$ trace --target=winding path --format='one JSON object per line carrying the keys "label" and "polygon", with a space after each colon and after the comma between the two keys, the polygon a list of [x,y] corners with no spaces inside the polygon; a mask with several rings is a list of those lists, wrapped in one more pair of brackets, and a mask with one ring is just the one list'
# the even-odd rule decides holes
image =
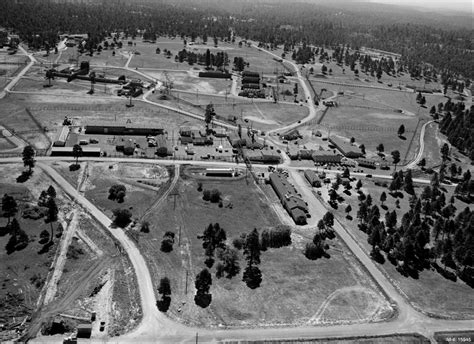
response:
{"label": "winding path", "polygon": [[404,167],[407,169],[414,169],[420,161],[422,158],[424,151],[424,145],[425,147],[424,140],[426,126],[436,121],[432,120],[427,122],[422,126],[420,133],[419,144],[419,149],[417,154],[415,158],[409,163]]}

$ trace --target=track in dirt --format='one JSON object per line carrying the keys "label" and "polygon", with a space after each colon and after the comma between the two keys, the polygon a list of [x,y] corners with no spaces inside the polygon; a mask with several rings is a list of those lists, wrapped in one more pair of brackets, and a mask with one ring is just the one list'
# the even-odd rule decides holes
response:
{"label": "track in dirt", "polygon": [[20,342],[25,342],[35,337],[40,330],[42,325],[50,317],[63,312],[67,310],[72,303],[84,292],[92,281],[100,275],[101,271],[109,267],[113,260],[113,258],[109,256],[105,256],[95,260],[88,270],[83,273],[80,278],[76,280],[74,284],[71,284],[65,295],[61,298],[53,301],[47,305],[41,307],[32,315],[32,319],[28,331],[20,338]]}

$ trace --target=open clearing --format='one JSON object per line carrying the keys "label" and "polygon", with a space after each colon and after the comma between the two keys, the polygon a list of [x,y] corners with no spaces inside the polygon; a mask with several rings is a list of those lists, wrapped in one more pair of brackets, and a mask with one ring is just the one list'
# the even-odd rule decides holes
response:
{"label": "open clearing", "polygon": [[[186,70],[194,67],[195,65],[190,66],[187,62],[180,63],[175,61],[175,55],[184,48],[189,51],[197,53],[205,53],[208,48],[213,53],[221,51],[225,51],[228,55],[230,63],[228,68],[232,69],[234,57],[243,57],[245,61],[249,63],[247,69],[261,73],[268,74],[273,74],[278,68],[282,70],[281,64],[272,59],[269,55],[255,48],[243,45],[239,47],[238,42],[232,43],[219,42],[218,47],[214,47],[213,42],[209,41],[206,45],[201,44],[189,45],[185,47],[182,40],[178,38],[174,39],[159,37],[154,44],[133,40],[133,45],[128,47],[124,45],[123,50],[139,51],[140,55],[134,55],[129,66],[133,68],[146,68]],[[163,53],[164,48],[171,51],[171,57],[167,58]],[[158,46],[161,50],[161,54],[156,54],[155,50]],[[203,68],[202,65],[197,67]]]}
{"label": "open clearing", "polygon": [[[126,208],[131,210],[134,216],[140,218],[150,206],[153,201],[158,195],[157,191],[169,178],[168,171],[164,168],[160,166],[144,166],[127,164],[117,164],[97,163],[90,167],[88,173],[89,177],[84,188],[86,197],[92,202],[108,216],[113,219],[112,211],[117,208]],[[119,203],[108,199],[109,189],[113,184],[121,184],[126,186],[126,196],[123,203]]]}
{"label": "open clearing", "polygon": [[[175,130],[184,125],[202,125],[204,122],[141,102],[134,102],[135,107],[129,108],[125,107],[127,100],[118,98],[104,99],[86,95],[80,98],[76,97],[45,95],[25,95],[13,94],[0,101],[1,108],[0,113],[1,117],[0,124],[8,128],[17,128],[15,131],[19,136],[39,149],[46,149],[55,138],[57,132],[62,125],[65,116],[72,117],[77,125],[84,125],[89,121],[117,121],[124,122],[129,120],[133,123],[142,124],[164,128],[170,131]],[[36,124],[31,118],[35,118]],[[46,126],[47,131],[43,132]]]}
{"label": "open clearing", "polygon": [[307,107],[292,104],[255,101],[244,98],[237,99],[234,97],[219,97],[205,96],[197,94],[179,94],[179,99],[176,99],[177,104],[187,105],[191,112],[197,112],[194,107],[199,106],[203,112],[207,104],[212,103],[216,113],[216,118],[222,120],[226,120],[231,117],[237,118],[235,125],[240,124],[244,127],[252,125],[253,128],[264,130],[269,130],[293,123],[304,118],[308,115],[309,111]]}
{"label": "open clearing", "polygon": [[[157,287],[160,278],[167,276],[171,280],[172,302],[167,315],[186,324],[205,327],[222,326],[233,327],[330,323],[336,321],[375,321],[387,317],[391,312],[388,304],[345,247],[339,240],[332,240],[330,250],[331,258],[314,261],[307,260],[302,253],[305,243],[310,240],[312,232],[294,231],[292,246],[279,249],[270,249],[262,254],[260,266],[263,276],[261,287],[251,291],[242,281],[242,272],[231,280],[224,278],[218,279],[214,276],[211,291],[213,300],[209,308],[203,309],[194,304],[194,276],[205,267],[202,241],[196,237],[210,224],[218,222],[227,234],[227,244],[231,246],[232,239],[255,228],[260,230],[273,227],[279,223],[278,218],[261,193],[250,180],[248,185],[245,179],[222,181],[215,179],[195,179],[182,174],[176,189],[160,207],[145,219],[150,222],[150,233],[140,233],[139,246],[148,261]],[[202,192],[197,191],[197,181],[203,182],[203,190],[216,188],[222,192],[223,207],[202,200]],[[161,241],[166,230],[176,234],[173,251],[167,254],[160,251]],[[245,264],[241,250],[239,254],[240,265],[243,271]],[[210,271],[214,275],[215,267]],[[330,279],[321,278],[330,275]]]}
{"label": "open clearing", "polygon": [[[383,143],[386,155],[390,155],[390,151],[399,150],[401,154],[402,164],[405,156],[410,160],[417,150],[419,133],[422,123],[419,123],[418,117],[396,112],[382,105],[372,107],[361,99],[346,97],[338,100],[338,106],[329,108],[320,125],[312,124],[304,127],[311,129],[316,129],[320,126],[330,128],[332,134],[337,134],[347,138],[354,137],[357,145],[364,144],[369,157],[376,157],[376,147],[381,143]],[[405,125],[405,131],[404,138],[400,138],[397,133],[398,129],[401,125]]]}

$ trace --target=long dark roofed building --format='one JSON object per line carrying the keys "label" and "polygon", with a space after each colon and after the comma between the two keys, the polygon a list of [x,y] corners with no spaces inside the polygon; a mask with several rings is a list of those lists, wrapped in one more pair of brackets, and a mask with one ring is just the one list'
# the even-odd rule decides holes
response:
{"label": "long dark roofed building", "polygon": [[309,213],[307,205],[303,200],[298,194],[294,186],[289,183],[281,174],[275,173],[271,173],[269,179],[270,177],[270,183],[280,200],[284,208],[285,208],[296,224],[301,225],[305,225],[307,222],[306,218],[308,217]]}

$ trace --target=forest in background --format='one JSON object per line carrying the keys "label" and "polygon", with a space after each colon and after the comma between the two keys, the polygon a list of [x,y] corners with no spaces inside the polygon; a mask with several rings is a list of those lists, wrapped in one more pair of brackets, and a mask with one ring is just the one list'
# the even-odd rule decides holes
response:
{"label": "forest in background", "polygon": [[52,46],[57,42],[59,33],[89,33],[91,40],[97,44],[112,32],[123,31],[128,36],[137,35],[137,30],[145,30],[153,35],[166,35],[196,37],[216,37],[223,41],[231,37],[231,27],[237,36],[269,44],[288,44],[293,46],[302,43],[328,47],[342,45],[357,48],[362,46],[400,53],[410,65],[426,62],[431,64],[441,71],[474,79],[474,51],[472,47],[472,18],[468,16],[445,15],[432,12],[421,12],[396,6],[369,3],[354,3],[339,1],[333,3],[323,2],[319,4],[271,1],[231,2],[215,0],[211,1],[145,1],[127,2],[123,0],[103,0],[93,4],[83,4],[71,2],[61,3],[42,0],[18,1],[0,0],[0,26],[14,30],[33,48],[42,48],[46,45]]}

